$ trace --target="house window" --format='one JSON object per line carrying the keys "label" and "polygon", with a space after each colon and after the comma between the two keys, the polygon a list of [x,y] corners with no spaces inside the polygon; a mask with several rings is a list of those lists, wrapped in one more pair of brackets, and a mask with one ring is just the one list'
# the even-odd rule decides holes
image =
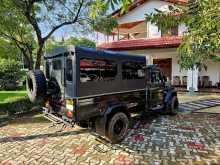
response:
{"label": "house window", "polygon": [[116,62],[110,60],[85,58],[81,58],[80,61],[80,82],[83,83],[91,81],[93,82],[104,81],[110,81],[114,80],[117,74],[117,66]]}
{"label": "house window", "polygon": [[72,60],[71,59],[67,59],[66,62],[66,80],[68,81],[72,81],[73,79],[73,73],[72,64]]}
{"label": "house window", "polygon": [[123,62],[122,65],[122,78],[123,80],[128,79],[126,80],[135,79],[143,79],[145,76],[145,63],[141,62],[127,61],[125,62]]}
{"label": "house window", "polygon": [[178,26],[175,26],[169,29],[163,30],[161,31],[161,35],[162,37],[173,36],[178,36]]}

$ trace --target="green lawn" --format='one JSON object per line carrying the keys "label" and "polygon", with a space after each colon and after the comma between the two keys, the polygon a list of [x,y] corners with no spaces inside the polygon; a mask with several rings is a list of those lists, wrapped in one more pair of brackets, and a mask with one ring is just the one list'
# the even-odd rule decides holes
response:
{"label": "green lawn", "polygon": [[10,99],[17,98],[21,98],[26,96],[26,94],[27,96],[26,91],[0,91],[0,103],[4,103],[10,101]]}

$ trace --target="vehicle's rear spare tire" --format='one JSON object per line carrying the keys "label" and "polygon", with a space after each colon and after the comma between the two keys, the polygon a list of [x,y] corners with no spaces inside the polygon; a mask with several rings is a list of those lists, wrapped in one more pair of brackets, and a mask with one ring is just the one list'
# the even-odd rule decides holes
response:
{"label": "vehicle's rear spare tire", "polygon": [[110,119],[108,123],[107,131],[107,135],[106,135],[109,140],[113,143],[117,143],[123,140],[127,133],[127,132],[129,125],[129,120],[126,114],[121,112],[117,112],[119,113],[114,114]]}
{"label": "vehicle's rear spare tire", "polygon": [[46,94],[46,79],[43,72],[40,70],[36,70],[34,71],[32,70],[28,72],[27,75],[26,85],[27,91],[28,96],[31,102],[37,102],[35,101],[40,100],[44,99],[44,98]]}

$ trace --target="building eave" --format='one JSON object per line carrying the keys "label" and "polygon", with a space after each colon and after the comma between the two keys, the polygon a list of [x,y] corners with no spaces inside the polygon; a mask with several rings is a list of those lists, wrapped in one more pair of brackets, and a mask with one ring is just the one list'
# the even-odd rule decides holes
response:
{"label": "building eave", "polygon": [[159,48],[171,48],[178,47],[181,43],[182,37],[180,36],[172,36],[170,37],[153,38],[149,39],[138,39],[126,40],[111,42],[107,43],[97,44],[97,48],[103,49],[114,50],[135,50],[142,49]]}

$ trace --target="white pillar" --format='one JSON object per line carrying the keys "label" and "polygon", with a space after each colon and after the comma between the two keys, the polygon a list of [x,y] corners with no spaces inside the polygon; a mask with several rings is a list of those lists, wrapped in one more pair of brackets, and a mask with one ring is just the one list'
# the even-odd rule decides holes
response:
{"label": "white pillar", "polygon": [[192,87],[193,89],[193,91],[198,91],[198,69],[193,69],[195,70],[188,70],[187,75],[187,88],[188,92]]}

